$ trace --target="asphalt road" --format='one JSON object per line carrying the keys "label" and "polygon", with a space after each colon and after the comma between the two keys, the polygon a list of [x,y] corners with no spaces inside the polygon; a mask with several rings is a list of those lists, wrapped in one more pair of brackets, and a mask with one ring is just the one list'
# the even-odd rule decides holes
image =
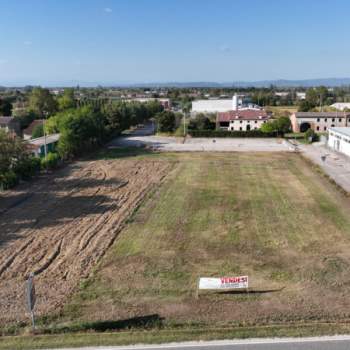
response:
{"label": "asphalt road", "polygon": [[[331,337],[303,338],[259,339],[240,340],[232,341],[217,341],[199,342],[175,343],[160,345],[142,345],[130,346],[108,347],[95,347],[75,348],[74,350],[90,350],[94,349],[99,350],[171,350],[175,349],[180,350],[350,350],[350,336],[333,336]],[[74,349],[62,349],[65,350],[72,350]]]}

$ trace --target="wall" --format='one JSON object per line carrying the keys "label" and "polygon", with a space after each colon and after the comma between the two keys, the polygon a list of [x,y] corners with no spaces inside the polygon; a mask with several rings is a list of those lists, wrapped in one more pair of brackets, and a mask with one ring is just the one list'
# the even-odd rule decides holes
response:
{"label": "wall", "polygon": [[333,131],[329,131],[328,146],[333,149],[346,155],[350,157],[350,136],[346,136],[340,133],[338,133]]}
{"label": "wall", "polygon": [[300,132],[300,125],[304,123],[309,123],[312,129],[317,132],[324,132],[328,130],[328,128],[335,127],[346,127],[350,121],[348,122],[346,117],[326,117],[328,118],[322,117],[319,118],[315,117],[306,118],[308,117],[298,118],[296,118],[294,114],[290,117],[290,118],[292,125],[293,132]]}
{"label": "wall", "polygon": [[261,128],[262,124],[266,123],[266,120],[231,120],[227,129],[222,127],[220,128],[232,131],[247,131],[247,127],[248,125],[250,126],[250,130],[256,130]]}

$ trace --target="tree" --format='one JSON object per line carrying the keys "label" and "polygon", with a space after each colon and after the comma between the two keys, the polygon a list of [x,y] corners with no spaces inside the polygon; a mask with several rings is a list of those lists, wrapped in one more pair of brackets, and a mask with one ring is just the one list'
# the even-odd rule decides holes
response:
{"label": "tree", "polygon": [[171,132],[175,130],[176,126],[176,118],[174,113],[169,111],[164,111],[162,112],[161,112],[156,115],[156,119],[158,127],[158,131],[165,132]]}
{"label": "tree", "polygon": [[291,122],[289,117],[283,116],[281,117],[280,117],[275,121],[276,125],[277,132],[282,134],[287,133],[291,131]]}
{"label": "tree", "polygon": [[11,116],[12,114],[12,110],[13,106],[12,105],[9,101],[2,99],[0,99],[0,115],[3,116]]}
{"label": "tree", "polygon": [[299,104],[298,111],[301,112],[307,112],[313,109],[316,105],[313,103],[307,100],[302,100]]}
{"label": "tree", "polygon": [[74,96],[74,89],[72,88],[69,88],[65,89],[63,94],[62,96],[58,98],[58,107],[60,111],[65,110],[73,108],[75,108],[77,103]]}
{"label": "tree", "polygon": [[33,140],[35,138],[36,138],[44,136],[44,128],[43,124],[39,124],[37,125],[33,128],[32,135]]}
{"label": "tree", "polygon": [[8,171],[12,169],[19,160],[21,159],[25,152],[24,144],[21,139],[12,136],[4,131],[0,129],[0,174]]}
{"label": "tree", "polygon": [[291,123],[289,118],[287,117],[280,117],[280,118],[272,120],[268,121],[270,122],[264,123],[261,127],[261,131],[265,133],[271,133],[282,134],[289,132],[291,129]]}
{"label": "tree", "polygon": [[51,95],[50,90],[39,87],[35,87],[32,91],[29,98],[29,110],[33,111],[35,113],[41,118],[43,118],[47,116],[45,114],[46,112],[49,116],[57,111],[57,103],[53,96]]}
{"label": "tree", "polygon": [[189,130],[214,130],[216,126],[215,122],[212,122],[207,116],[202,113],[199,113],[196,117],[195,119],[191,119],[189,125]]}

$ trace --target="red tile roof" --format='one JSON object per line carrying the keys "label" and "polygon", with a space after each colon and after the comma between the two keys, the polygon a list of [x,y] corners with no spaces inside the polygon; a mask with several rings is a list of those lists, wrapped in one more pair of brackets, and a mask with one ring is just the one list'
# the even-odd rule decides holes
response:
{"label": "red tile roof", "polygon": [[218,113],[218,121],[221,122],[228,122],[232,120],[266,120],[270,118],[270,117],[264,110],[250,109],[244,109],[240,110],[235,110],[227,112],[222,112]]}

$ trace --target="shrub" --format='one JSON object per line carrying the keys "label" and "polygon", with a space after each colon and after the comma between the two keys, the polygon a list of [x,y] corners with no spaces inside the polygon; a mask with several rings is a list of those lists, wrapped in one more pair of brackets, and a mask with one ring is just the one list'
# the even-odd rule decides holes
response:
{"label": "shrub", "polygon": [[28,156],[23,158],[18,162],[14,168],[15,173],[22,179],[25,180],[29,179],[34,176],[34,175],[40,171],[40,159],[36,157],[32,156]]}
{"label": "shrub", "polygon": [[14,171],[11,170],[0,175],[0,188],[1,190],[5,190],[14,187],[19,182],[19,178],[18,177]]}
{"label": "shrub", "polygon": [[310,128],[305,132],[304,139],[305,137],[305,141],[310,142],[310,143],[319,141],[319,136],[315,133],[313,129]]}
{"label": "shrub", "polygon": [[56,153],[49,152],[47,155],[46,159],[44,158],[41,159],[41,168],[44,169],[49,169],[51,170],[57,168],[59,163],[60,158],[58,154]]}

